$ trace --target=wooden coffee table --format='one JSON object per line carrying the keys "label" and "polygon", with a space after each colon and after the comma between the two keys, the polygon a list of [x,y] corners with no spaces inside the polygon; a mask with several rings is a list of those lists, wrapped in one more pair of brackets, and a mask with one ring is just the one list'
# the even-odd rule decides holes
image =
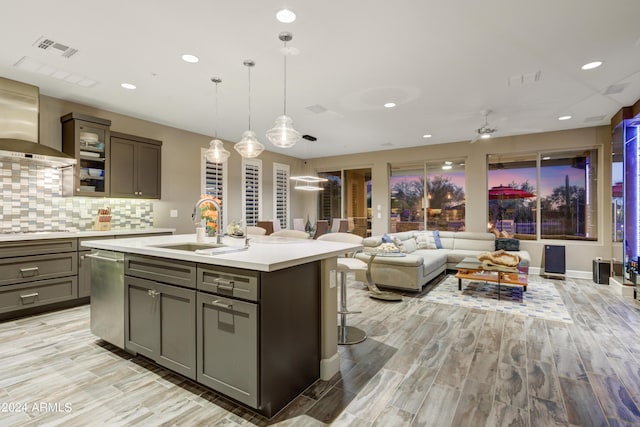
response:
{"label": "wooden coffee table", "polygon": [[462,280],[477,280],[494,283],[498,283],[498,295],[500,300],[500,284],[512,286],[521,286],[526,293],[528,282],[528,276],[518,271],[511,272],[495,270],[483,267],[483,264],[475,257],[467,257],[455,266],[458,270],[455,276],[458,280],[458,288],[462,291]]}

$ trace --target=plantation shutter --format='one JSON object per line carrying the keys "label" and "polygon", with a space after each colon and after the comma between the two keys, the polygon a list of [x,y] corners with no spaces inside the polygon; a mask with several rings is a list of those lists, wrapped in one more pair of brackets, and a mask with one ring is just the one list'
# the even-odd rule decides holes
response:
{"label": "plantation shutter", "polygon": [[290,189],[289,180],[290,176],[289,165],[274,163],[274,175],[273,179],[274,185],[274,198],[273,202],[274,210],[274,218],[279,220],[281,227],[285,229],[289,228],[289,201]]}

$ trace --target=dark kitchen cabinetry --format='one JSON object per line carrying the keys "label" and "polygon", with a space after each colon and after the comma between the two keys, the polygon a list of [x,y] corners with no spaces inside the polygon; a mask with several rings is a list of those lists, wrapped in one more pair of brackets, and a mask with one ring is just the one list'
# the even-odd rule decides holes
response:
{"label": "dark kitchen cabinetry", "polygon": [[62,151],[76,159],[77,163],[74,168],[72,183],[68,183],[69,188],[65,188],[65,193],[75,195],[104,197],[109,195],[109,181],[110,149],[109,145],[111,121],[77,113],[70,113],[60,118],[62,125]]}
{"label": "dark kitchen cabinetry", "polygon": [[155,140],[111,131],[110,144],[111,155],[110,172],[110,193],[112,197],[129,197],[153,199],[159,199],[161,195],[161,154],[162,142]]}
{"label": "dark kitchen cabinetry", "polygon": [[192,379],[196,379],[196,348],[195,323],[196,291],[164,284],[155,281],[133,277],[125,276],[125,345],[127,349],[147,357],[159,364]]}
{"label": "dark kitchen cabinetry", "polygon": [[22,313],[55,303],[59,303],[73,300],[77,298],[77,239],[60,239],[54,241],[48,240],[12,241],[0,243],[0,319],[15,317]]}
{"label": "dark kitchen cabinetry", "polygon": [[125,255],[125,349],[150,358],[159,364],[192,379],[196,379],[196,337],[194,332],[196,327],[196,291],[173,284],[192,284],[196,269],[195,264],[187,262],[171,261],[149,257],[133,255]]}

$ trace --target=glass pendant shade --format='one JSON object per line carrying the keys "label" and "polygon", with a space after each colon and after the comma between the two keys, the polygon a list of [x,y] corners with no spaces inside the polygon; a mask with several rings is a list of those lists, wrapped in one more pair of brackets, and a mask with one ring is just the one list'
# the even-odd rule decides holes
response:
{"label": "glass pendant shade", "polygon": [[234,145],[234,149],[244,158],[254,158],[260,155],[264,150],[264,145],[260,143],[257,139],[255,132],[248,130],[242,134],[242,139]]}
{"label": "glass pendant shade", "polygon": [[207,161],[214,163],[222,163],[226,161],[230,156],[230,152],[225,149],[222,141],[218,139],[214,139],[210,141],[210,147],[206,150],[205,155]]}
{"label": "glass pendant shade", "polygon": [[284,42],[284,47],[283,51],[284,55],[284,77],[283,81],[284,95],[284,105],[283,114],[279,116],[275,119],[275,124],[273,128],[267,131],[266,136],[269,141],[275,146],[281,148],[289,148],[294,146],[300,140],[302,135],[293,127],[293,121],[290,117],[286,115],[286,97],[287,63],[286,58],[288,53],[286,45],[288,41],[292,40],[292,34],[288,32],[283,32],[279,34],[279,39]]}
{"label": "glass pendant shade", "polygon": [[281,115],[275,119],[275,126],[266,133],[266,137],[274,146],[282,148],[288,148],[294,146],[301,138],[301,134],[293,128],[293,121],[289,116]]}

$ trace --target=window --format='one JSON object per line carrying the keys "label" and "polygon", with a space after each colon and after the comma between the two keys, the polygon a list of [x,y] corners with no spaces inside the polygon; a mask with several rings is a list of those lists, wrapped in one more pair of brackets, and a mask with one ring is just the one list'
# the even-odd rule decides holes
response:
{"label": "window", "polygon": [[415,164],[411,165],[391,166],[389,186],[390,190],[390,228],[391,232],[397,232],[424,229],[423,201],[424,193],[424,165],[420,164]]}
{"label": "window", "polygon": [[517,235],[521,239],[535,239],[537,235],[536,216],[536,210],[537,154],[531,154],[511,156],[488,155],[488,229]]}
{"label": "window", "polygon": [[618,126],[613,130],[612,145],[612,183],[611,196],[612,203],[611,207],[612,229],[612,242],[622,242],[624,238],[623,236],[624,218],[624,165],[623,140],[624,126]]}
{"label": "window", "polygon": [[597,194],[596,190],[597,170],[597,150],[588,150],[548,153],[541,153],[540,174],[540,202],[541,238],[552,239],[591,240],[597,240]]}
{"label": "window", "polygon": [[434,230],[465,231],[465,162],[461,159],[426,163],[427,189],[426,201],[427,229]]}
{"label": "window", "polygon": [[329,181],[319,183],[323,190],[318,192],[318,220],[326,220],[330,222],[332,218],[341,218],[342,216],[341,196],[342,188],[342,175],[341,171],[333,171],[329,172],[322,172],[318,173],[318,177],[325,178]]}
{"label": "window", "polygon": [[274,163],[273,174],[274,191],[273,194],[274,218],[280,221],[281,228],[289,228],[290,196],[290,185],[289,181],[290,175],[290,166],[285,164]]}
{"label": "window", "polygon": [[399,165],[392,165],[390,171],[390,202],[391,210],[390,227],[392,232],[415,230],[442,230],[461,231],[465,229],[465,194],[464,190],[465,172],[465,162],[461,158],[452,160],[427,162],[419,164]]}
{"label": "window", "polygon": [[248,226],[254,226],[260,218],[262,209],[261,205],[262,193],[261,185],[262,167],[262,162],[258,159],[243,159],[242,164],[242,208],[244,215],[245,224]]}
{"label": "window", "polygon": [[212,195],[220,199],[222,206],[222,223],[229,222],[224,219],[227,218],[227,206],[225,202],[227,199],[227,163],[213,163],[207,161],[204,155],[206,148],[201,148],[201,157],[202,161],[201,166],[201,194]]}

